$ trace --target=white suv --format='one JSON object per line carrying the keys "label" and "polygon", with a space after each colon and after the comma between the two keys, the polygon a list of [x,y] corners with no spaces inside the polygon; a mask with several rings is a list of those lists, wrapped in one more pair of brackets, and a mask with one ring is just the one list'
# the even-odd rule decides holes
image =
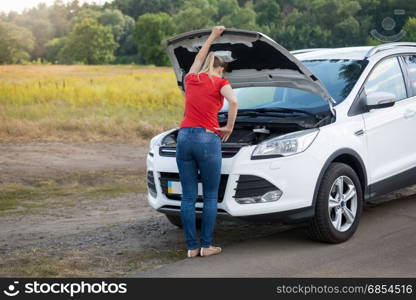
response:
{"label": "white suv", "polygon": [[[258,220],[278,221],[286,223],[307,222],[309,235],[314,239],[333,243],[342,242],[351,237],[358,227],[364,200],[416,183],[416,43],[394,43],[377,46],[330,49],[307,49],[290,52],[262,33],[230,29],[224,32],[211,48],[230,62],[226,75],[235,90],[239,103],[239,110],[233,133],[228,141],[222,144],[222,158],[221,181],[218,196],[218,216]],[[147,163],[148,199],[151,206],[166,215],[173,224],[180,226],[181,189],[175,155],[177,128],[157,135],[151,140]],[[209,34],[210,30],[200,30],[180,35],[168,41],[168,50],[179,86],[183,86],[183,78],[189,69],[197,52]],[[221,125],[226,123],[227,110],[226,103],[218,117]],[[196,211],[200,214],[203,208],[202,195],[197,198]]]}

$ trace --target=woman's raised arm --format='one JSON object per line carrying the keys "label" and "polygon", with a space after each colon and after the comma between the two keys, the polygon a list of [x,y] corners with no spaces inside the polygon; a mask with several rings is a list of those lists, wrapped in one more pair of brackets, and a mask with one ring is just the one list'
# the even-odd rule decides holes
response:
{"label": "woman's raised arm", "polygon": [[224,32],[225,28],[224,26],[214,26],[211,33],[207,40],[196,56],[194,61],[188,73],[198,73],[201,69],[205,59],[209,51],[211,45],[215,39],[216,39]]}

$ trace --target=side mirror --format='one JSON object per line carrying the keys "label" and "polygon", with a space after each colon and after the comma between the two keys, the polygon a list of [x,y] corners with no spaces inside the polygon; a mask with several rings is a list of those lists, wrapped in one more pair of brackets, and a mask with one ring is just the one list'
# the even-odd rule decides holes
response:
{"label": "side mirror", "polygon": [[396,101],[395,96],[394,94],[387,92],[372,92],[367,95],[366,100],[366,108],[367,106],[368,110],[375,109],[390,107],[394,105]]}

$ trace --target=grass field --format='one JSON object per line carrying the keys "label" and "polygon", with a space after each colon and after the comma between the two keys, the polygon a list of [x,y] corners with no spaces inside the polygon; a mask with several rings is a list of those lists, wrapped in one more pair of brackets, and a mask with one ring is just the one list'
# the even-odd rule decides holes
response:
{"label": "grass field", "polygon": [[61,141],[104,141],[137,142],[147,139],[165,129],[177,126],[183,111],[183,97],[177,86],[173,71],[169,68],[128,66],[0,66],[0,141],[32,141],[36,140]]}
{"label": "grass field", "polygon": [[[9,65],[0,67],[0,206],[0,276],[83,277],[89,276],[116,277],[178,260],[185,255],[177,245],[176,229],[169,225],[165,219],[149,208],[145,196],[146,189],[145,160],[148,146],[139,144],[166,129],[178,126],[183,113],[183,96],[177,86],[175,77],[171,68],[128,66],[25,66]],[[158,246],[167,243],[157,237],[171,234],[174,246]],[[35,143],[35,141],[57,141],[70,143]]]}

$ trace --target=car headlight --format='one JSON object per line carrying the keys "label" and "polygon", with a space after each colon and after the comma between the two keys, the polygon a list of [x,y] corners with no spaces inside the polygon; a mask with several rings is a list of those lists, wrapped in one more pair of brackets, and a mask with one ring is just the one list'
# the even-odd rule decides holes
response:
{"label": "car headlight", "polygon": [[149,147],[149,154],[153,155],[155,147],[160,146],[160,142],[165,133],[164,133],[157,135],[150,140]]}
{"label": "car headlight", "polygon": [[156,136],[152,138],[149,144],[149,153],[153,153],[154,151],[154,149],[158,143],[160,137],[158,136]]}
{"label": "car headlight", "polygon": [[252,159],[260,159],[278,157],[284,156],[288,156],[303,152],[310,146],[315,139],[319,132],[319,129],[315,128],[295,132],[274,138],[265,141],[257,145],[252,154]]}
{"label": "car headlight", "polygon": [[150,140],[149,147],[149,153],[153,154],[156,147],[160,147],[165,142],[164,140],[174,131],[178,129],[173,129],[168,131],[167,131],[155,136]]}

